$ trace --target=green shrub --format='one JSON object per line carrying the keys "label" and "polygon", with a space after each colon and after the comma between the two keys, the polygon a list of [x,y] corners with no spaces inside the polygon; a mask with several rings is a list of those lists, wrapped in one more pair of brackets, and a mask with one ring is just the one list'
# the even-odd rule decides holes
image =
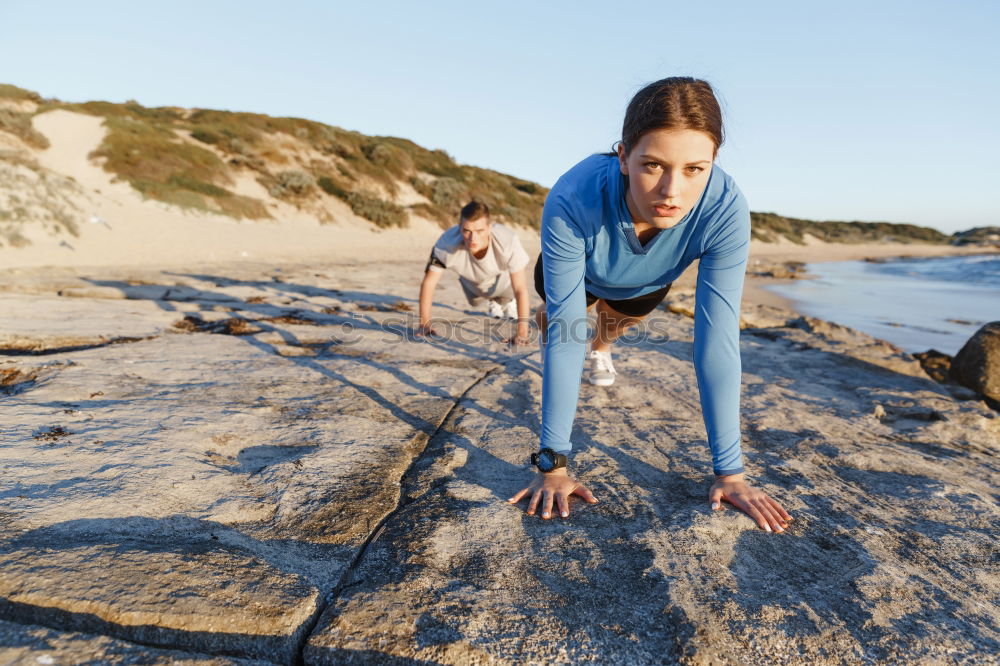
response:
{"label": "green shrub", "polygon": [[196,129],[191,132],[191,137],[203,143],[210,144],[216,144],[220,142],[220,137],[212,132],[202,129]]}
{"label": "green shrub", "polygon": [[433,196],[433,184],[419,177],[415,176],[410,178],[409,182],[414,189],[416,191],[427,199],[431,199]]}
{"label": "green shrub", "polygon": [[173,176],[181,176],[204,182],[220,181],[229,183],[229,173],[225,164],[212,151],[179,141],[170,129],[124,117],[108,117],[105,123],[109,130],[104,140],[92,156],[105,158],[105,169],[130,182],[143,181],[165,183]]}
{"label": "green shrub", "polygon": [[354,213],[373,222],[377,226],[383,228],[408,226],[408,219],[403,208],[395,204],[357,192],[349,192],[347,200]]}
{"label": "green shrub", "polygon": [[182,124],[190,130],[192,137],[204,143],[213,145],[230,154],[249,156],[253,154],[253,147],[259,143],[262,135],[252,123],[245,122],[242,116],[251,114],[235,114],[227,112],[206,110],[194,110]]}
{"label": "green shrub", "polygon": [[133,181],[131,185],[145,197],[181,207],[210,212],[212,209],[208,204],[204,196],[196,192],[183,189],[164,183],[149,181]]}
{"label": "green shrub", "polygon": [[240,195],[232,194],[231,195],[218,198],[215,200],[224,214],[240,219],[244,218],[249,219],[266,219],[272,217],[270,213],[263,202],[257,199]]}
{"label": "green shrub", "polygon": [[419,203],[410,206],[410,210],[414,213],[430,220],[437,222],[442,229],[447,229],[458,223],[457,217],[449,214],[439,207],[424,203]]}
{"label": "green shrub", "polygon": [[366,144],[362,149],[362,152],[372,164],[386,171],[399,179],[403,179],[414,171],[413,159],[405,151],[387,142],[377,141]]}
{"label": "green shrub", "polygon": [[[185,208],[222,213],[238,218],[258,219],[271,217],[264,203],[256,199],[235,194],[215,183],[230,182],[229,169],[212,151],[179,140],[170,125],[149,122],[146,118],[177,119],[173,110],[152,110],[156,113],[144,114],[142,108],[125,108],[126,113],[117,113],[105,118],[108,134],[93,156],[106,158],[104,168],[129,183],[146,197]],[[298,182],[292,177],[291,184]]]}
{"label": "green shrub", "polygon": [[438,178],[432,185],[431,194],[431,201],[436,205],[441,207],[447,211],[458,210],[465,204],[468,197],[467,189],[464,185],[453,179],[448,177]]}
{"label": "green shrub", "polygon": [[172,107],[144,107],[134,100],[129,100],[122,105],[125,111],[134,118],[169,124],[182,119],[182,110]]}
{"label": "green shrub", "polygon": [[521,208],[509,205],[503,205],[499,207],[499,214],[508,222],[514,225],[540,229],[540,215],[541,211],[538,212],[538,219],[531,218],[527,212]]}
{"label": "green shrub", "polygon": [[25,247],[32,243],[21,233],[19,229],[11,225],[5,225],[4,227],[0,227],[0,234],[9,246],[16,248]]}
{"label": "green shrub", "polygon": [[0,131],[5,131],[14,135],[33,147],[44,149],[49,147],[49,142],[44,135],[35,130],[31,122],[32,114],[19,112],[8,109],[0,108]]}
{"label": "green shrub", "polygon": [[345,200],[347,200],[349,193],[350,192],[335,180],[327,176],[321,176],[317,181],[317,185],[325,192],[330,195]]}
{"label": "green shrub", "polygon": [[180,189],[184,189],[213,197],[228,197],[233,195],[230,191],[212,184],[180,174],[172,174],[167,181],[167,185],[172,185]]}
{"label": "green shrub", "polygon": [[352,173],[352,179],[357,180],[359,176],[365,176],[374,181],[384,186],[391,195],[395,195],[398,191],[398,187],[395,176],[386,169],[377,165],[370,161],[363,151],[357,152],[349,152],[344,157],[347,167]]}
{"label": "green shrub", "polygon": [[417,170],[439,177],[447,177],[456,180],[465,180],[466,173],[463,168],[456,164],[447,152],[440,150],[428,151],[422,148],[414,157],[415,166]]}
{"label": "green shrub", "polygon": [[537,194],[543,189],[535,183],[526,181],[516,181],[510,181],[514,189],[531,195]]}
{"label": "green shrub", "polygon": [[284,199],[302,197],[310,193],[316,184],[314,177],[310,174],[306,172],[298,170],[289,170],[278,173],[274,178],[274,182],[269,186],[269,193],[274,197]]}
{"label": "green shrub", "polygon": [[33,91],[27,90],[11,84],[0,84],[0,98],[29,101],[38,103],[42,101],[42,97],[37,93]]}

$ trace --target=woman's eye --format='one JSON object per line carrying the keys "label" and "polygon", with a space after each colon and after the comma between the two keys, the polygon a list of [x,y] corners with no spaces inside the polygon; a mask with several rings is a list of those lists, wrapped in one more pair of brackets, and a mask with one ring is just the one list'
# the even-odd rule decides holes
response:
{"label": "woman's eye", "polygon": [[703,167],[697,166],[689,166],[687,169],[689,173],[694,174],[700,173],[705,170],[704,169]]}

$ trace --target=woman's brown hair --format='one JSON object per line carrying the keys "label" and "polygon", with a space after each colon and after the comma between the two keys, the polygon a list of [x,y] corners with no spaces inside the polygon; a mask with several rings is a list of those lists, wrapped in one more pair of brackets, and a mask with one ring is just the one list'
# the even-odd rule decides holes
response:
{"label": "woman's brown hair", "polygon": [[724,139],[721,109],[710,84],[706,81],[689,77],[669,77],[649,84],[634,95],[627,108],[623,125],[621,141],[627,155],[646,132],[659,129],[690,129],[704,132],[714,140],[716,154]]}

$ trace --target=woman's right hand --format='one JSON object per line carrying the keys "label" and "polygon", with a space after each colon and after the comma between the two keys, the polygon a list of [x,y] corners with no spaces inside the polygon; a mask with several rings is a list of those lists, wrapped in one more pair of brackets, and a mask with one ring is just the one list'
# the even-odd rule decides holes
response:
{"label": "woman's right hand", "polygon": [[527,495],[531,495],[527,510],[527,515],[534,515],[539,503],[543,504],[541,518],[546,519],[551,518],[554,500],[559,510],[560,514],[563,518],[569,517],[569,495],[576,494],[589,503],[594,503],[598,501],[587,488],[568,475],[566,468],[561,468],[548,473],[539,473],[529,486],[520,491],[507,501],[511,504],[515,504]]}

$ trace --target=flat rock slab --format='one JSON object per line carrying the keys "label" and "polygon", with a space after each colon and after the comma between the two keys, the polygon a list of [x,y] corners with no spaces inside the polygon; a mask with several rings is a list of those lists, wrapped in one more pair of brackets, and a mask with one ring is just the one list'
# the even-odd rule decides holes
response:
{"label": "flat rock slab", "polygon": [[[711,512],[706,504],[708,455],[702,432],[691,355],[689,320],[668,321],[669,341],[641,344],[617,352],[618,381],[608,390],[583,385],[574,460],[583,482],[599,496],[597,506],[574,502],[571,519],[542,521],[503,501],[531,478],[522,451],[510,446],[537,429],[538,368],[528,362],[478,383],[463,399],[404,483],[405,499],[322,618],[304,653],[309,664],[367,663],[395,658],[400,663],[688,663],[699,664],[984,663],[994,659],[998,649],[998,547],[996,536],[999,420],[979,403],[957,403],[932,382],[870,363],[871,342],[861,337],[854,346],[797,327],[744,339],[744,407],[750,475],[797,517],[786,534],[765,534],[737,511]],[[882,422],[871,413],[875,403],[890,406]]]}
{"label": "flat rock slab", "polygon": [[[66,300],[68,313],[95,337],[142,333],[142,338],[113,345],[97,344],[74,351],[49,350],[44,356],[14,355],[0,361],[0,500],[0,617],[161,646],[286,662],[294,661],[320,609],[374,528],[399,502],[399,479],[468,387],[499,366],[483,345],[414,344],[401,338],[397,323],[380,321],[398,314],[392,307],[350,308],[349,304],[397,304],[400,297],[337,299],[317,286],[294,286],[293,308],[285,308],[290,285],[258,298],[246,295],[247,284],[187,276],[191,294],[212,291],[213,299],[176,302],[142,299],[137,291],[125,299],[80,296]],[[55,298],[9,288],[3,297],[18,305],[7,309],[25,318],[39,302],[60,302]],[[35,338],[72,322],[35,318]],[[225,317],[248,322],[240,331],[204,325]],[[214,309],[228,287],[238,291],[223,314]],[[174,327],[183,316],[197,316],[198,326]],[[148,275],[141,288],[161,297]],[[13,324],[0,334],[23,335]],[[109,316],[128,310],[133,318]]]}
{"label": "flat rock slab", "polygon": [[254,554],[220,541],[196,521],[160,521],[135,519],[83,520],[32,530],[7,540],[0,551],[0,612],[4,617],[111,635],[154,645],[196,646],[206,652],[268,656],[291,660],[317,608],[319,590],[302,576],[284,571]]}
{"label": "flat rock slab", "polygon": [[[59,303],[95,344],[0,356],[0,613],[0,647],[20,660],[62,654],[69,661],[164,663],[169,648],[191,663],[473,663],[989,663],[1000,650],[998,498],[1000,419],[979,400],[959,401],[925,376],[911,356],[849,329],[768,310],[746,316],[742,338],[744,447],[751,479],[784,503],[797,519],[785,534],[766,534],[735,510],[709,512],[706,494],[711,471],[692,364],[692,322],[676,304],[615,351],[619,380],[609,389],[584,385],[574,438],[576,471],[601,500],[596,506],[574,502],[571,519],[543,521],[504,501],[532,478],[526,456],[537,444],[541,368],[534,348],[513,355],[499,342],[510,327],[468,308],[454,279],[443,281],[435,311],[449,336],[429,341],[411,338],[421,264],[357,263],[341,266],[209,266],[185,270],[0,274],[0,297],[19,315],[0,322],[0,335],[39,339],[60,332]],[[32,303],[54,303],[50,312],[32,319]]]}
{"label": "flat rock slab", "polygon": [[21,353],[33,354],[75,350],[151,337],[164,333],[179,318],[176,312],[170,312],[150,302],[102,301],[98,308],[93,301],[36,296],[30,297],[0,294],[0,353],[7,354]]}

